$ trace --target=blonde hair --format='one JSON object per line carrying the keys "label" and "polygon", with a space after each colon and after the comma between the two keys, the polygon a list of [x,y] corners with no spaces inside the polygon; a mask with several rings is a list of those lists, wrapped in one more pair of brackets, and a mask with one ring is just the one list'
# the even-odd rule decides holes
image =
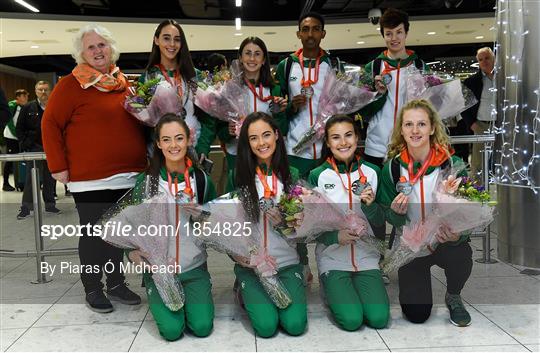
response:
{"label": "blonde hair", "polygon": [[430,145],[438,144],[439,145],[448,151],[450,146],[450,139],[446,131],[446,129],[434,107],[426,100],[422,99],[419,100],[413,100],[404,105],[400,111],[393,129],[387,155],[389,159],[399,155],[401,151],[407,147],[405,140],[401,134],[401,129],[403,122],[404,113],[409,110],[416,109],[423,109],[427,114],[434,132],[430,137]]}
{"label": "blonde hair", "polygon": [[116,45],[116,41],[113,39],[112,34],[109,30],[102,26],[95,24],[90,24],[80,29],[79,31],[73,39],[73,50],[71,54],[75,60],[77,64],[86,63],[82,55],[83,50],[84,50],[82,42],[84,35],[90,32],[94,32],[103,38],[109,45],[111,49],[111,63],[114,64],[119,59],[120,53]]}

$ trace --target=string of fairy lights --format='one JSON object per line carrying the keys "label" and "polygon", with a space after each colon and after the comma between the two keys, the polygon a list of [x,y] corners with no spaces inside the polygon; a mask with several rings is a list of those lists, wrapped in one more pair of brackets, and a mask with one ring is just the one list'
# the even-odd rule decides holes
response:
{"label": "string of fairy lights", "polygon": [[[498,29],[498,39],[495,44],[496,66],[496,78],[500,88],[496,90],[499,115],[493,128],[496,138],[496,146],[493,158],[492,178],[497,184],[531,188],[536,195],[540,188],[538,169],[540,136],[540,118],[539,114],[540,106],[540,78],[529,77],[526,71],[528,64],[524,49],[525,42],[528,38],[529,32],[525,27],[525,19],[528,15],[528,10],[524,10],[520,2],[514,2],[503,0],[499,0],[496,9]],[[532,93],[526,91],[530,79],[535,80]],[[494,106],[491,114],[498,114]],[[534,102],[534,97],[537,102],[530,105],[526,102]]]}

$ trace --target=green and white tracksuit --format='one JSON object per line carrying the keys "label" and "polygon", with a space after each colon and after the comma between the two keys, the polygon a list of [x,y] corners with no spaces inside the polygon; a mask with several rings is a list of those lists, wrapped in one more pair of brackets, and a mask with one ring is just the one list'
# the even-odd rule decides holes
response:
{"label": "green and white tracksuit", "polygon": [[[371,327],[382,328],[386,326],[389,318],[389,303],[379,267],[379,255],[377,251],[367,249],[359,242],[349,245],[339,245],[338,240],[338,230],[322,234],[317,240],[316,255],[320,279],[324,289],[328,304],[336,321],[343,329],[351,331],[356,330],[365,322]],[[309,183],[323,192],[335,203],[344,210],[362,211],[372,225],[381,225],[384,221],[384,214],[379,205],[375,202],[368,206],[361,202],[359,196],[355,195],[351,189],[358,183],[362,175],[366,177],[374,192],[377,192],[379,168],[371,163],[360,160],[352,163],[349,171],[343,163],[335,163],[340,175],[338,175],[328,160],[309,174]],[[361,173],[357,170],[360,166]]]}
{"label": "green and white tracksuit", "polygon": [[[206,267],[207,254],[205,248],[195,244],[192,237],[187,234],[184,226],[189,220],[189,215],[179,211],[179,241],[177,245],[175,236],[169,238],[169,254],[175,254],[176,260],[181,267],[181,272],[177,276],[183,287],[185,295],[184,307],[178,311],[169,310],[158,293],[151,274],[146,273],[143,275],[150,309],[160,333],[167,340],[172,341],[180,338],[186,326],[197,336],[202,337],[208,336],[213,328],[214,306],[211,291],[211,279]],[[185,182],[183,174],[172,175],[172,187],[169,186],[166,170],[162,167],[159,185],[159,191],[165,194],[169,203],[175,205],[174,193],[176,180],[178,190],[185,190]],[[206,179],[205,190],[197,190],[193,167],[189,171],[191,187],[193,188],[195,200],[199,192],[204,192],[204,202],[210,201],[216,197],[215,187],[209,177],[204,174]],[[176,224],[176,207],[170,207],[167,216],[169,224]],[[145,179],[145,174],[140,174],[136,187],[141,186]]]}
{"label": "green and white tracksuit", "polygon": [[[433,212],[431,205],[433,202],[433,195],[439,175],[441,171],[441,165],[449,158],[442,151],[437,149],[435,155],[425,173],[413,186],[412,192],[409,195],[408,206],[406,215],[401,215],[394,212],[390,207],[391,203],[398,194],[391,167],[392,159],[386,162],[381,173],[381,181],[377,196],[377,200],[381,205],[385,211],[385,217],[388,222],[394,226],[401,227],[409,222],[417,222],[422,220],[422,214],[426,217]],[[409,180],[408,167],[409,157],[405,150],[402,153],[394,158],[398,161],[400,174],[397,179],[402,176]],[[421,166],[420,162],[413,162],[413,173],[417,173]],[[468,234],[463,234],[457,242],[447,244],[456,244],[468,240]],[[456,156],[451,157],[453,163],[461,159]],[[398,233],[401,233],[401,229],[398,229]]]}
{"label": "green and white tracksuit", "polygon": [[[287,118],[289,121],[289,127],[286,140],[286,146],[289,157],[289,163],[300,171],[300,177],[304,179],[308,176],[310,171],[316,167],[321,154],[322,141],[318,141],[313,145],[306,148],[297,155],[292,150],[302,136],[314,123],[317,115],[319,100],[324,84],[327,73],[332,70],[330,58],[326,53],[320,59],[319,74],[317,83],[312,86],[314,93],[305,106],[299,109],[297,113],[293,115],[290,104],[287,113]],[[302,77],[308,78],[308,71],[310,66],[311,78],[315,77],[315,59],[304,58],[304,69],[301,68],[299,58],[293,53],[288,58],[281,61],[278,65],[276,71],[276,78],[282,88],[282,92],[288,91],[289,101],[293,97],[300,94],[302,88],[301,83]],[[287,60],[292,60],[292,65],[290,71],[289,77],[285,77],[286,64]]]}
{"label": "green and white tracksuit", "polygon": [[366,65],[366,72],[374,76],[379,74],[388,72],[392,78],[391,82],[387,86],[387,93],[377,100],[360,110],[361,115],[370,116],[365,145],[365,153],[370,156],[380,158],[386,157],[387,148],[394,125],[400,110],[407,98],[407,78],[411,70],[416,70],[415,61],[419,57],[413,52],[409,50],[409,55],[406,59],[398,60],[392,59],[385,55],[386,52],[381,53],[377,58],[381,60],[380,72],[373,74],[373,61]]}
{"label": "green and white tracksuit", "polygon": [[8,138],[14,140],[18,140],[16,136],[16,126],[19,114],[20,111],[22,107],[18,105],[17,104],[15,100],[13,100],[8,102],[8,104],[9,110],[11,114],[11,118],[6,125],[4,130],[3,133],[3,137]]}
{"label": "green and white tracksuit", "polygon": [[[262,241],[261,248],[265,248],[270,256],[274,257],[277,263],[277,275],[290,295],[292,302],[286,309],[278,309],[265,291],[257,276],[253,270],[236,264],[234,269],[240,288],[245,307],[256,334],[261,337],[271,337],[280,325],[289,335],[299,335],[304,332],[307,324],[307,306],[303,282],[302,267],[299,263],[299,257],[294,246],[289,243],[278,233],[273,228],[262,212],[257,226],[262,235]],[[264,187],[256,175],[255,181],[259,199],[263,198],[264,192]],[[277,178],[277,193],[272,199],[277,203],[283,191],[283,184]],[[272,170],[266,178],[268,184],[272,189]],[[295,180],[299,172],[291,167],[291,174]],[[267,174],[266,165],[261,165],[262,172]]]}

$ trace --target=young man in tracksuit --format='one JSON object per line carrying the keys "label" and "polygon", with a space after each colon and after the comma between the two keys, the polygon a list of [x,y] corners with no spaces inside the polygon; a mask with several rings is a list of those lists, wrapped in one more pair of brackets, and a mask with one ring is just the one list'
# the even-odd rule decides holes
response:
{"label": "young man in tracksuit", "polygon": [[369,122],[365,144],[365,159],[381,168],[387,152],[387,148],[397,115],[406,98],[407,78],[410,70],[419,69],[427,69],[422,60],[420,60],[415,52],[406,48],[406,41],[409,28],[408,14],[403,11],[391,8],[386,10],[380,20],[380,30],[387,48],[377,58],[366,65],[366,71],[374,77],[377,90],[385,95],[360,111],[362,115],[369,118]]}
{"label": "young man in tracksuit", "polygon": [[[293,153],[293,148],[300,140],[306,131],[314,124],[318,109],[319,100],[327,73],[332,69],[329,54],[320,47],[320,43],[327,33],[324,29],[325,20],[319,13],[308,13],[299,18],[297,36],[302,41],[302,48],[292,54],[278,64],[276,71],[276,78],[280,85],[282,94],[287,94],[290,102],[285,114],[289,122],[289,127],[286,139],[286,145],[289,162],[294,167],[299,170],[300,178],[306,179],[310,171],[317,166],[321,151],[321,140],[297,154]],[[304,277],[309,281],[312,277],[308,267],[307,249],[304,244],[299,244],[297,249],[301,257],[301,261],[305,266]]]}
{"label": "young man in tracksuit", "polygon": [[[377,58],[366,65],[366,72],[374,77],[376,89],[383,94],[380,98],[361,110],[360,114],[369,120],[367,131],[364,159],[382,168],[391,134],[399,111],[406,99],[407,78],[410,70],[427,68],[414,52],[406,48],[406,41],[409,28],[408,14],[400,10],[388,8],[380,19],[380,31],[387,47]],[[385,225],[374,229],[376,236],[382,240],[385,236]]]}

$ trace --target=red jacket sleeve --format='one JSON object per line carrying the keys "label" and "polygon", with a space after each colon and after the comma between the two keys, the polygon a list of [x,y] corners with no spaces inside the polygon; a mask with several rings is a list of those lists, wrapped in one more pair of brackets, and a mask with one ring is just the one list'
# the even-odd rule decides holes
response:
{"label": "red jacket sleeve", "polygon": [[42,137],[44,150],[46,154],[48,166],[51,173],[57,173],[69,169],[66,156],[64,133],[66,127],[71,119],[73,113],[75,96],[72,92],[77,91],[77,87],[71,87],[77,81],[70,75],[60,80],[53,90],[49,98],[42,120]]}

